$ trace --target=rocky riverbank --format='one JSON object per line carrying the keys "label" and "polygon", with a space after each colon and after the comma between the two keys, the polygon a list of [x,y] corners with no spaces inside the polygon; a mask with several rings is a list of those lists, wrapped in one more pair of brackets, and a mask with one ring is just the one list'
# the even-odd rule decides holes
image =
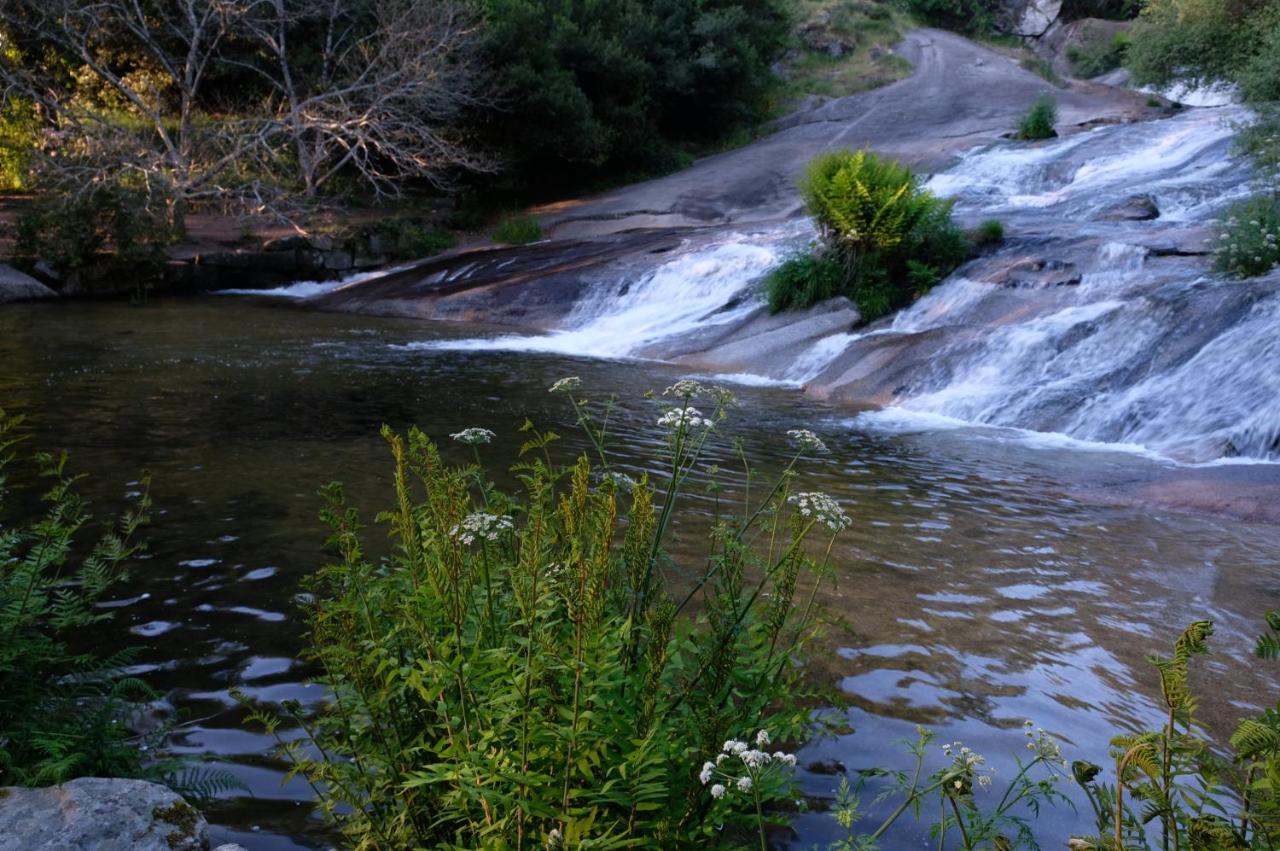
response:
{"label": "rocky riverbank", "polygon": [[[210,851],[207,820],[178,794],[162,785],[138,780],[99,778],[82,778],[57,786],[41,788],[0,787],[0,851],[186,851]],[[224,844],[212,851],[246,851],[240,845]]]}

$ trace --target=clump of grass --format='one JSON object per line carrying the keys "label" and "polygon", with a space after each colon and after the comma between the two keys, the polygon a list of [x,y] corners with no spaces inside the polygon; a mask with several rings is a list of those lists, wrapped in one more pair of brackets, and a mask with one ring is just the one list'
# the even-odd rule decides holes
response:
{"label": "clump of grass", "polygon": [[1057,118],[1056,100],[1050,93],[1042,93],[1021,120],[1017,129],[1016,138],[1028,141],[1040,140],[1057,137],[1055,126]]}
{"label": "clump of grass", "polygon": [[787,259],[764,280],[770,312],[776,313],[788,309],[805,307],[833,297],[841,292],[843,281],[843,270],[832,258],[809,253]]}
{"label": "clump of grass", "polygon": [[538,241],[543,238],[543,232],[540,224],[535,217],[526,215],[508,216],[500,221],[491,233],[492,237],[496,242],[515,245],[522,245]]}
{"label": "clump of grass", "polygon": [[454,247],[456,241],[452,234],[411,219],[388,219],[377,223],[371,228],[372,234],[388,255],[395,259],[415,259],[440,253]]}
{"label": "clump of grass", "polygon": [[975,231],[972,238],[976,246],[989,246],[1001,243],[1005,237],[1004,223],[996,219],[989,219],[982,222]]}
{"label": "clump of grass", "polygon": [[1019,60],[1020,67],[1037,74],[1051,84],[1060,88],[1064,86],[1065,82],[1059,74],[1054,70],[1052,62],[1040,56],[1030,55]]}

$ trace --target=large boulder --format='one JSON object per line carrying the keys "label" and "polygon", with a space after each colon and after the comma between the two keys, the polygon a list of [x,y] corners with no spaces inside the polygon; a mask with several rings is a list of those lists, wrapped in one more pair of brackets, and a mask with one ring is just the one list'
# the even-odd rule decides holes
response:
{"label": "large boulder", "polygon": [[1062,10],[1063,0],[1007,0],[1004,11],[1006,17],[1008,30],[1011,34],[1023,37],[1038,38],[1043,35],[1057,22]]}
{"label": "large boulder", "polygon": [[206,851],[209,846],[207,823],[202,815],[167,787],[146,781],[102,778],[80,778],[59,786],[40,788],[0,787],[0,851],[194,851]]}
{"label": "large boulder", "polygon": [[9,266],[0,264],[0,304],[9,302],[52,297],[57,296],[55,292],[34,278]]}

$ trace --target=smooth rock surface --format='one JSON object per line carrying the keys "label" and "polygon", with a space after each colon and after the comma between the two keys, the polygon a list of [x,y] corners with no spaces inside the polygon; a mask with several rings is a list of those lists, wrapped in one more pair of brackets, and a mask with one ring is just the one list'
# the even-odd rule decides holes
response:
{"label": "smooth rock surface", "polygon": [[80,778],[59,786],[32,789],[17,787],[0,787],[0,851],[184,851],[204,851],[208,848],[207,823],[203,816],[167,787],[146,781],[104,778]]}
{"label": "smooth rock surface", "polygon": [[54,297],[56,293],[36,279],[9,266],[0,264],[0,304],[16,301]]}

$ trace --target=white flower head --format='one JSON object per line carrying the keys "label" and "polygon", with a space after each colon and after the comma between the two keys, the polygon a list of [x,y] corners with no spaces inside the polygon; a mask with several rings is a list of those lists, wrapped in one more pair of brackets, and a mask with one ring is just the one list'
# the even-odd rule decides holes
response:
{"label": "white flower head", "polygon": [[513,529],[513,519],[507,515],[500,516],[482,512],[474,512],[467,515],[462,522],[454,526],[450,531],[449,535],[466,545],[474,543],[477,539],[490,542],[497,541],[502,534]]}
{"label": "white flower head", "polygon": [[570,376],[558,380],[549,388],[549,392],[554,393],[569,393],[580,388],[582,383],[580,378],[576,376]]}
{"label": "white flower head", "polygon": [[762,728],[756,735],[755,739],[757,746],[762,748],[765,747],[771,743],[770,737],[767,731]]}
{"label": "white flower head", "polygon": [[792,429],[787,431],[787,435],[790,441],[802,452],[812,452],[816,454],[824,454],[829,452],[825,443],[812,431],[808,429]]}
{"label": "white flower head", "polygon": [[716,784],[711,787],[710,792],[713,798],[718,799],[723,798],[726,793],[726,787],[722,784]]}
{"label": "white flower head", "polygon": [[464,444],[471,445],[488,444],[496,434],[488,429],[477,427],[470,427],[458,432],[450,435],[453,440]]}
{"label": "white flower head", "polygon": [[710,780],[716,767],[716,764],[712,762],[705,762],[702,767],[699,777],[700,781],[705,786]]}
{"label": "white flower head", "polygon": [[825,494],[817,492],[800,492],[787,497],[802,517],[811,518],[821,523],[835,533],[847,528],[853,523],[836,500]]}
{"label": "white flower head", "polygon": [[743,776],[737,780],[736,784],[739,790],[744,792],[748,792],[752,789],[753,783],[751,776]]}
{"label": "white flower head", "polygon": [[708,393],[709,389],[698,381],[690,379],[682,379],[665,388],[662,395],[675,397],[686,400],[700,397]]}
{"label": "white flower head", "polygon": [[712,428],[715,424],[711,419],[703,417],[699,410],[691,407],[680,409],[672,409],[664,413],[657,421],[657,425],[666,428],[674,433],[682,429]]}

